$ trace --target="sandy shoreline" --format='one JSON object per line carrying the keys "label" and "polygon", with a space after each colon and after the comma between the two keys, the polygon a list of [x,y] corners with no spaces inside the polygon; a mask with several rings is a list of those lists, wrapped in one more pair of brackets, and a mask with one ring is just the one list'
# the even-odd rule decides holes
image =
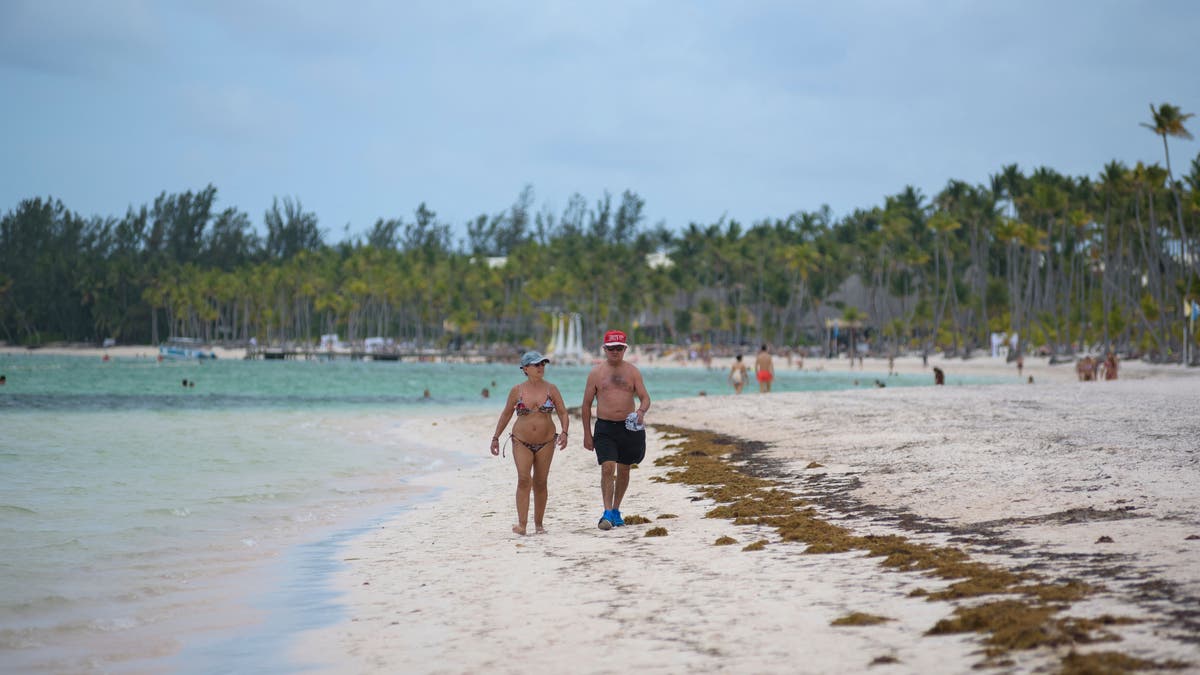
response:
{"label": "sandy shoreline", "polygon": [[[440,499],[413,507],[347,545],[344,569],[335,579],[351,620],[300,636],[293,656],[326,672],[546,672],[566,667],[579,672],[854,672],[965,672],[983,659],[980,635],[925,635],[957,606],[996,598],[990,595],[954,603],[908,596],[916,588],[936,590],[951,583],[922,574],[890,572],[860,552],[805,556],[803,543],[781,541],[772,528],[703,517],[715,504],[684,485],[649,481],[670,471],[647,461],[635,474],[623,512],[648,516],[655,522],[602,533],[593,525],[600,512],[594,459],[575,442],[555,458],[546,536],[519,538],[509,532],[514,481],[511,459],[484,459],[477,464],[421,479],[445,488]],[[899,534],[919,542],[960,547],[981,562],[1054,580],[1076,579],[1104,589],[1068,607],[1072,617],[1123,616],[1141,621],[1111,628],[1121,641],[1076,647],[1080,652],[1113,650],[1152,661],[1182,660],[1199,669],[1200,539],[1200,482],[1199,427],[1200,377],[1187,369],[1163,373],[1131,363],[1118,382],[1077,383],[1071,370],[1038,362],[1026,365],[1038,384],[703,397],[655,403],[649,422],[716,431],[765,444],[753,462],[817,505],[822,515],[860,534]],[[426,440],[483,456],[493,415],[437,423]],[[1057,666],[1065,647],[1013,653],[1011,669],[1019,673]],[[893,620],[873,627],[835,627],[830,622],[855,611],[886,616]],[[672,452],[658,433],[652,433],[648,459]],[[745,543],[767,539],[764,551],[742,551]],[[668,528],[667,537],[644,537],[654,525]],[[721,535],[735,538],[737,546],[713,546]],[[921,368],[918,358],[897,365]]]}

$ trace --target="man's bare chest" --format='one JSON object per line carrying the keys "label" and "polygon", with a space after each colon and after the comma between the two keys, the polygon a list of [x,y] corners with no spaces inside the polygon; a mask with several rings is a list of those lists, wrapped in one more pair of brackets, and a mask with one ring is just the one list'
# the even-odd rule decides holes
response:
{"label": "man's bare chest", "polygon": [[632,393],[634,390],[634,385],[632,379],[627,376],[622,372],[618,371],[607,375],[601,378],[598,388],[600,393]]}

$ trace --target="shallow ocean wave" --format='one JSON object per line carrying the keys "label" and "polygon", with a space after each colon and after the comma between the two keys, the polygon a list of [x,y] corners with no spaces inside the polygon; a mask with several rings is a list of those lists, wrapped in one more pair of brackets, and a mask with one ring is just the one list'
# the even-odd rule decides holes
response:
{"label": "shallow ocean wave", "polygon": [[129,630],[140,626],[144,623],[133,617],[114,617],[110,618],[97,619],[87,622],[86,627],[89,630],[98,631],[107,633],[110,632]]}
{"label": "shallow ocean wave", "polygon": [[265,492],[241,494],[220,495],[212,496],[204,501],[208,504],[224,504],[228,503],[245,504],[265,503],[285,501],[297,499],[301,496],[299,492],[288,492],[279,491],[275,492]]}
{"label": "shallow ocean wave", "polygon": [[78,537],[56,532],[39,531],[34,534],[47,535],[53,537],[53,541],[45,541],[45,537],[38,539],[27,545],[9,547],[10,551],[16,548],[35,553],[42,552],[60,552],[70,550],[86,551],[86,544]]}
{"label": "shallow ocean wave", "polygon": [[0,649],[11,650],[23,650],[47,646],[44,638],[38,629],[30,628],[22,628],[20,629],[0,629]]}
{"label": "shallow ocean wave", "polygon": [[192,511],[186,507],[160,507],[143,510],[145,514],[151,516],[165,516],[181,518],[185,518],[192,515]]}
{"label": "shallow ocean wave", "polygon": [[0,514],[23,516],[29,516],[38,515],[36,510],[14,505],[6,504],[0,504]]}
{"label": "shallow ocean wave", "polygon": [[67,607],[79,601],[79,598],[68,598],[58,593],[51,593],[37,596],[16,602],[7,603],[3,608],[5,612],[17,614],[43,610],[48,608]]}

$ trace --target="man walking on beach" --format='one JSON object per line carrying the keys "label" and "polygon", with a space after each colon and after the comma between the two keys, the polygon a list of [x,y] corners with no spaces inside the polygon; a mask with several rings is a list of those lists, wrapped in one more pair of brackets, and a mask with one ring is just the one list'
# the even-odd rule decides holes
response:
{"label": "man walking on beach", "polygon": [[[645,453],[644,417],[650,406],[650,399],[639,370],[623,360],[627,344],[625,332],[610,329],[604,337],[605,360],[590,371],[585,387],[581,413],[585,449],[594,451],[601,470],[601,488],[604,512],[598,523],[599,530],[607,530],[624,525],[619,509],[628,485],[631,465],[641,462]],[[591,421],[592,400],[596,401],[596,418],[594,430]],[[635,396],[641,404],[635,409]]]}
{"label": "man walking on beach", "polygon": [[764,343],[756,358],[756,376],[760,389],[760,393],[769,393],[774,376],[773,360],[768,350],[768,346]]}

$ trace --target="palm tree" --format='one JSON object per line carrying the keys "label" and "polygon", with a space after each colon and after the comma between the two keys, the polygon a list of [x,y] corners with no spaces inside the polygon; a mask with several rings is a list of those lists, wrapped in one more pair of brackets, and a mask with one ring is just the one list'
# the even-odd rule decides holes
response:
{"label": "palm tree", "polygon": [[1167,137],[1172,136],[1189,140],[1193,138],[1192,134],[1184,127],[1184,123],[1195,115],[1191,113],[1183,113],[1179,107],[1164,102],[1156,109],[1154,105],[1150,103],[1150,108],[1152,115],[1153,123],[1140,123],[1140,125],[1149,129],[1157,135],[1161,136],[1163,140],[1168,178],[1174,182],[1170,161]]}
{"label": "palm tree", "polygon": [[[1162,137],[1163,141],[1168,180],[1171,187],[1175,188],[1175,182],[1171,168],[1167,137],[1172,136],[1188,140],[1194,139],[1192,135],[1183,124],[1189,119],[1194,117],[1194,113],[1183,113],[1179,107],[1163,102],[1157,109],[1150,103],[1153,123],[1139,123]],[[1177,188],[1175,192],[1177,211],[1177,224],[1181,238],[1180,242],[1185,251],[1189,249],[1182,217],[1182,197]]]}

